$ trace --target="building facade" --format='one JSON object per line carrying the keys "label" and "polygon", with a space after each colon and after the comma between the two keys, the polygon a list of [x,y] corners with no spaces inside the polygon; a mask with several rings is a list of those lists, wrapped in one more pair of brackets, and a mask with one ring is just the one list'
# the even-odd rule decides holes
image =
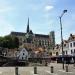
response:
{"label": "building facade", "polygon": [[51,31],[49,35],[39,34],[35,34],[31,31],[33,30],[30,30],[29,25],[29,18],[28,20],[26,33],[18,32],[11,32],[11,34],[9,35],[18,37],[19,41],[19,45],[22,46],[27,47],[25,48],[30,48],[34,50],[35,49],[36,50],[40,47],[44,49],[47,49],[51,46],[53,49],[55,45],[55,35],[54,31]]}
{"label": "building facade", "polygon": [[54,49],[52,49],[49,51],[49,55],[54,57],[59,56],[60,52],[60,45],[58,44],[56,44]]}
{"label": "building facade", "polygon": [[[75,56],[75,35],[70,34],[69,38],[67,39],[69,40],[64,40],[63,43],[63,47],[64,55],[70,55]],[[62,55],[62,50],[60,46],[60,55]]]}
{"label": "building facade", "polygon": [[28,53],[26,49],[24,48],[20,49],[16,54],[16,57],[20,60],[28,60]]}

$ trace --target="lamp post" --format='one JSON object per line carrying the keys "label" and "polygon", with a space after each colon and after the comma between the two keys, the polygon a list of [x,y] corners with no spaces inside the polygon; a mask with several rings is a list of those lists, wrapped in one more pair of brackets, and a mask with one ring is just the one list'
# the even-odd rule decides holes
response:
{"label": "lamp post", "polygon": [[64,57],[63,45],[63,40],[62,29],[62,21],[61,20],[63,16],[67,11],[68,10],[63,10],[63,11],[60,17],[59,16],[60,21],[60,25],[61,31],[61,41],[62,53],[62,59],[63,63],[62,61],[63,65],[63,70],[64,68],[64,59],[63,55]]}

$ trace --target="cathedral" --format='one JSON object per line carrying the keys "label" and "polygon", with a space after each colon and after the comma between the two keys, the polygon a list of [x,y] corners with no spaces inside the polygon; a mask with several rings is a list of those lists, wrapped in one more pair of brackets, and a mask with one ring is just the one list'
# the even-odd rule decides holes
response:
{"label": "cathedral", "polygon": [[19,46],[22,46],[26,48],[34,50],[38,50],[40,48],[45,49],[49,50],[47,49],[54,48],[55,44],[55,35],[54,31],[51,31],[49,35],[39,34],[35,34],[31,31],[33,30],[30,30],[29,23],[29,19],[28,17],[27,29],[25,33],[21,32],[11,32],[11,34],[9,35],[18,37],[19,41]]}

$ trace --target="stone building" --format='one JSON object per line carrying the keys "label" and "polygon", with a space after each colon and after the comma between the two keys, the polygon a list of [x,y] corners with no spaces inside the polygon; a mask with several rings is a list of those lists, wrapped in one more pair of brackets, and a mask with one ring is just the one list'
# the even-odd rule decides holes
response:
{"label": "stone building", "polygon": [[28,20],[26,33],[20,32],[11,32],[11,34],[9,35],[18,37],[19,41],[19,45],[22,46],[23,46],[30,49],[35,50],[36,50],[40,47],[44,49],[47,49],[51,47],[54,48],[55,44],[55,36],[54,31],[50,32],[50,34],[49,35],[39,34],[35,34],[31,31],[33,30],[30,30],[29,25],[29,17]]}
{"label": "stone building", "polygon": [[58,56],[59,56],[60,52],[60,45],[58,44],[56,44],[54,49],[51,49],[49,52],[50,57],[51,56],[55,56],[53,57]]}

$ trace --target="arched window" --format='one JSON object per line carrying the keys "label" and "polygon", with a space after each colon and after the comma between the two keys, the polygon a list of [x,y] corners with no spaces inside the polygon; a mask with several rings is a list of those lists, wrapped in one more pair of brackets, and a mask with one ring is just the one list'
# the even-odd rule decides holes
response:
{"label": "arched window", "polygon": [[56,56],[58,56],[58,52],[56,52]]}

